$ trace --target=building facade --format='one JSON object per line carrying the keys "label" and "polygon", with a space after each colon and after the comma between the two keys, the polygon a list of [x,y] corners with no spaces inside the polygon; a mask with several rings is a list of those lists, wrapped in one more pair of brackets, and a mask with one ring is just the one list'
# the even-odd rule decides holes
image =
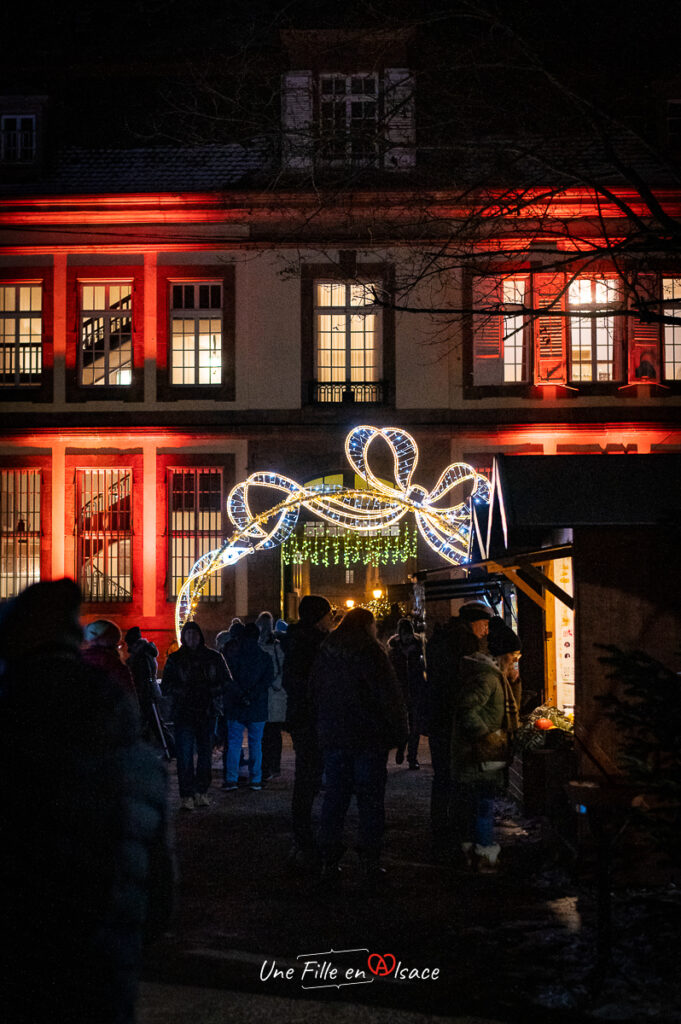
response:
{"label": "building facade", "polygon": [[[610,201],[582,184],[527,190],[514,210],[508,187],[485,190],[484,209],[498,205],[481,230],[481,199],[440,178],[427,191],[423,184],[408,36],[395,37],[377,64],[346,34],[325,63],[305,32],[283,39],[288,65],[282,76],[281,178],[266,187],[255,173],[270,159],[255,143],[176,147],[68,148],[45,154],[43,97],[2,97],[2,181],[0,185],[0,395],[3,430],[0,442],[0,601],[39,579],[73,576],[83,588],[86,618],[113,617],[123,629],[137,623],[164,655],[174,641],[173,615],[177,593],[195,560],[231,534],[225,503],[231,488],[254,470],[274,469],[302,483],[356,484],[343,453],[344,436],[357,424],[403,427],[416,438],[422,456],[414,478],[429,491],[447,464],[462,460],[488,472],[496,455],[590,454],[622,459],[681,450],[681,323],[668,322],[681,307],[681,263],[657,253],[635,280],[665,321],[634,316],[618,260],[587,258],[574,240],[622,238],[620,199],[635,218],[650,216],[645,200],[625,185],[611,186]],[[313,522],[300,526],[299,548],[309,541],[302,563],[265,550],[212,578],[201,600],[200,619],[210,639],[236,615],[253,616],[264,608],[292,618],[302,593],[324,588],[339,605],[443,563],[410,533],[382,538],[388,552],[376,567],[364,553],[312,556],[311,545],[329,536]],[[669,219],[681,215],[681,191],[665,184],[655,194]],[[424,270],[447,245],[458,259]],[[328,186],[310,183],[314,168],[329,171]],[[379,452],[376,471],[389,478],[393,467]],[[456,240],[465,235],[468,265]]]}

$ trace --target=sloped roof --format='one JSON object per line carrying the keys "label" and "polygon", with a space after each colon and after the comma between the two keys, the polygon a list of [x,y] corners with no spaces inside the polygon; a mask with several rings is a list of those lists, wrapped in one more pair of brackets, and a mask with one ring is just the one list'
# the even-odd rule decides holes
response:
{"label": "sloped roof", "polygon": [[38,179],[0,185],[0,191],[13,193],[52,194],[183,192],[214,190],[233,187],[243,184],[255,174],[263,171],[269,162],[265,145],[260,142],[247,147],[239,144],[181,147],[144,147],[125,149],[108,148],[94,149],[71,147],[59,150]]}

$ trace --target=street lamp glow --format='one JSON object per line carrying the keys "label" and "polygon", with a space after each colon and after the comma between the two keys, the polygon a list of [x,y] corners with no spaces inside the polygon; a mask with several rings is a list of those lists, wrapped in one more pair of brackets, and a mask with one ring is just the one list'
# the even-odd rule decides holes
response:
{"label": "street lamp glow", "polygon": [[372,595],[375,600],[379,600],[383,595],[383,591],[381,588],[377,588],[372,591]]}

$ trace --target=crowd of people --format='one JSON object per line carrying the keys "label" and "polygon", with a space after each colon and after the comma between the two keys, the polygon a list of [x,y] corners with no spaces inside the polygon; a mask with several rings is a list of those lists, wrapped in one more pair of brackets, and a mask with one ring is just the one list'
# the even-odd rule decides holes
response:
{"label": "crowd of people", "polygon": [[[290,625],[264,611],[251,623],[235,617],[210,648],[197,621],[184,622],[178,648],[168,655],[158,686],[158,649],[134,626],[124,635],[110,619],[93,620],[82,630],[78,618],[80,592],[70,580],[33,585],[4,607],[0,618],[0,756],[6,760],[0,814],[7,838],[0,855],[3,894],[20,922],[15,948],[17,972],[9,972],[27,1002],[25,1020],[61,1019],[55,1007],[72,999],[77,984],[85,1018],[126,1023],[132,1016],[141,943],[169,920],[174,870],[168,831],[167,773],[157,747],[175,760],[181,810],[196,811],[211,805],[213,751],[222,746],[223,790],[236,792],[242,772],[254,793],[281,772],[282,730],[289,731],[296,759],[291,804],[291,869],[313,875],[330,891],[340,884],[345,818],[354,795],[358,814],[357,848],[363,889],[372,894],[385,885],[381,864],[388,758],[417,772],[421,737],[428,736],[432,766],[431,821],[434,857],[483,873],[497,870],[499,851],[494,832],[493,801],[503,787],[519,722],[521,645],[517,634],[484,602],[471,601],[427,640],[408,618],[398,619],[394,633],[381,643],[373,613],[354,607],[337,622],[330,602],[318,594],[302,597],[297,621]],[[31,824],[24,824],[21,792],[28,789],[39,806]],[[32,992],[24,983],[28,972],[40,965],[48,988]],[[88,965],[93,990],[69,973],[67,964]],[[318,823],[314,804],[321,793]]]}

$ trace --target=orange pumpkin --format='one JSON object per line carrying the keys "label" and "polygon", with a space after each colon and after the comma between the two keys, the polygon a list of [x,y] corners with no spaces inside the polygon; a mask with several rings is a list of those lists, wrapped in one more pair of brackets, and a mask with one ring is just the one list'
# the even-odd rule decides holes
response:
{"label": "orange pumpkin", "polygon": [[554,724],[550,720],[546,718],[537,718],[534,724],[536,729],[543,730],[549,730],[555,728]]}

